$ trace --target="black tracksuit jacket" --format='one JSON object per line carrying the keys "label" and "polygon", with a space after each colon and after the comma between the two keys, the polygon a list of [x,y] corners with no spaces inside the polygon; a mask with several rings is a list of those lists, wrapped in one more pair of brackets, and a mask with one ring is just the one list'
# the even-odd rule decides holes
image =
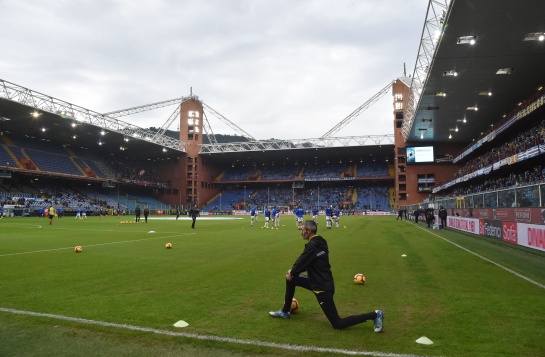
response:
{"label": "black tracksuit jacket", "polygon": [[307,271],[307,273],[311,288],[314,291],[334,291],[334,282],[328,256],[328,246],[326,240],[320,236],[313,236],[305,246],[303,253],[298,257],[291,270],[291,276],[299,276],[300,273]]}

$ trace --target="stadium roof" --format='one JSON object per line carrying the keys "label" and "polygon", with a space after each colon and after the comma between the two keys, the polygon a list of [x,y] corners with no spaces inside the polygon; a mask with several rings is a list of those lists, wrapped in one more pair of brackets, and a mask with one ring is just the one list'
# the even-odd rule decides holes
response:
{"label": "stadium roof", "polygon": [[[545,41],[539,39],[545,32],[545,1],[523,0],[519,1],[505,0],[480,0],[476,1],[452,1],[444,13],[434,13],[443,31],[435,47],[433,55],[424,65],[420,60],[427,55],[425,45],[421,45],[413,79],[421,81],[422,91],[418,99],[413,119],[406,114],[404,123],[407,127],[407,141],[442,142],[450,141],[455,143],[468,144],[502,120],[504,116],[516,110],[520,103],[532,97],[545,83]],[[428,33],[426,25],[423,32],[423,42]],[[419,69],[425,74],[419,78]]]}
{"label": "stadium roof", "polygon": [[[60,115],[45,111],[40,111],[37,117],[33,116],[35,108],[4,98],[0,95],[0,134],[9,136],[9,134],[29,137],[36,140],[50,141],[78,149],[89,150],[98,155],[116,156],[121,158],[127,156],[153,160],[167,160],[179,157],[182,153],[176,150],[171,150],[160,145],[144,140],[129,138],[118,132],[107,130],[100,126],[65,118]],[[78,123],[74,128],[73,123]],[[100,134],[104,131],[105,135]]]}

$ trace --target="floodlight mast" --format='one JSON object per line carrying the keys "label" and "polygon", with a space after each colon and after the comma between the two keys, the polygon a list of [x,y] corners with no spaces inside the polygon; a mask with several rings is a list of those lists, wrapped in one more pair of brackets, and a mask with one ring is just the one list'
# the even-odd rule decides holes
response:
{"label": "floodlight mast", "polygon": [[322,136],[321,135],[321,139],[323,139],[331,137],[357,117],[363,112],[379,100],[389,91],[393,84],[393,80],[367,101],[350,114],[340,122],[334,127]]}

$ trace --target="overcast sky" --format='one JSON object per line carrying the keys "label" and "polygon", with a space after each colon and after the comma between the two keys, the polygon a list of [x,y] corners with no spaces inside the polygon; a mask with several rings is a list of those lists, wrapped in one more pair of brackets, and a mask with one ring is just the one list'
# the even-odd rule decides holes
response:
{"label": "overcast sky", "polygon": [[[191,89],[205,103],[257,139],[297,139],[321,137],[390,82],[403,74],[403,63],[407,68],[407,74],[413,73],[428,1],[422,0],[97,0],[0,0],[0,78],[59,99],[102,113],[163,101],[189,95]],[[390,92],[334,136],[355,136],[393,133],[392,97]],[[146,128],[163,126],[175,108],[171,106],[141,114],[122,117],[123,121]],[[215,134],[235,134],[233,130],[207,112],[208,119]],[[169,129],[179,130],[177,121]]]}

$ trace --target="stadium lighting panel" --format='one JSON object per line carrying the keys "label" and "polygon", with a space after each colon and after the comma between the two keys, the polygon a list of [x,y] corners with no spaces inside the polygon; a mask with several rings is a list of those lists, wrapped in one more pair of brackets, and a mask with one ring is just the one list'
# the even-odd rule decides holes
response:
{"label": "stadium lighting panel", "polygon": [[443,76],[457,76],[458,74],[456,70],[448,70],[443,72]]}
{"label": "stadium lighting panel", "polygon": [[545,33],[541,32],[536,32],[538,33],[529,33],[524,37],[523,41],[541,41],[541,42],[545,40]]}
{"label": "stadium lighting panel", "polygon": [[492,96],[493,92],[489,91],[482,91],[478,93],[480,94],[478,95],[483,96]]}
{"label": "stadium lighting panel", "polygon": [[466,108],[468,109],[466,110],[469,110],[478,111],[478,107],[476,106],[470,106]]}
{"label": "stadium lighting panel", "polygon": [[447,95],[447,93],[445,92],[437,92],[436,91],[435,96],[444,97],[448,96]]}
{"label": "stadium lighting panel", "polygon": [[458,44],[467,44],[474,45],[476,42],[476,36],[462,36],[458,38],[457,43]]}
{"label": "stadium lighting panel", "polygon": [[514,68],[505,68],[501,69],[497,69],[499,70],[495,73],[499,75],[512,74],[512,73],[514,70]]}

